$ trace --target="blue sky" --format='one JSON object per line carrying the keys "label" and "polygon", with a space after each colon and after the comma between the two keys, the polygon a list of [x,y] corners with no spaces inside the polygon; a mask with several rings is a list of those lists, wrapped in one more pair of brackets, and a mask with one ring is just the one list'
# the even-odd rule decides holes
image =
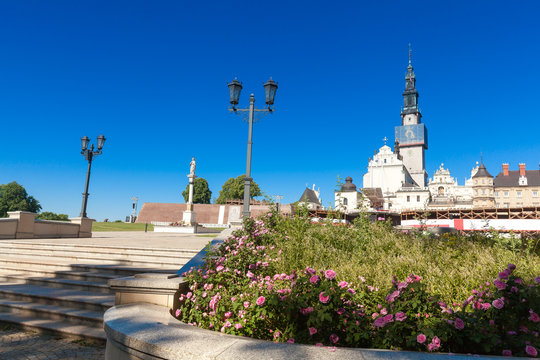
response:
{"label": "blue sky", "polygon": [[257,106],[265,104],[262,83],[271,76],[279,83],[275,113],[254,125],[252,177],[268,195],[284,195],[283,202],[297,201],[308,183],[319,186],[325,206],[332,200],[337,176],[351,176],[359,187],[369,158],[387,136],[393,144],[394,126],[399,125],[409,41],[412,45],[420,107],[430,136],[425,165],[430,176],[443,161],[461,185],[482,152],[487,169],[495,176],[506,161],[514,171],[521,161],[530,169],[538,169],[540,158],[539,86],[540,82],[540,3],[536,1],[369,1],[270,1],[10,1],[0,2],[0,117],[3,127],[0,148],[0,184],[16,180],[41,202],[44,210],[79,216],[87,164],[80,154],[80,138],[85,134],[94,141],[101,132],[108,138],[102,153],[93,163],[88,215],[97,219],[122,219],[130,213],[132,195],[144,202],[182,202],[191,156],[197,159],[197,174],[207,179],[215,198],[226,179],[245,173],[247,124],[228,112],[228,82],[237,76],[244,84],[240,105],[247,106],[250,91],[255,94]]}

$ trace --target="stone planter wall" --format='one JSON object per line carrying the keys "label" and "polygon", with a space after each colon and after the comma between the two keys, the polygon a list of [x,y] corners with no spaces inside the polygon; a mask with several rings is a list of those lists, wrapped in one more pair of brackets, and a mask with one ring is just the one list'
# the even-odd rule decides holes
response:
{"label": "stone planter wall", "polygon": [[29,212],[19,211],[8,212],[9,217],[0,219],[0,239],[20,239],[43,238],[86,238],[92,236],[92,224],[95,220],[87,218],[73,218],[68,221],[61,221],[41,220],[35,219],[38,214]]}

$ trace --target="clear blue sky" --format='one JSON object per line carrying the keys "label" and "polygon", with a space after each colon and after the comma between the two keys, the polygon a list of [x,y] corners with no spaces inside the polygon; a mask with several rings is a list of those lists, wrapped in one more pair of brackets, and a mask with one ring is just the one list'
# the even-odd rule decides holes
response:
{"label": "clear blue sky", "polygon": [[426,165],[430,177],[442,161],[462,183],[483,151],[486,168],[495,176],[505,161],[515,170],[520,161],[537,170],[540,159],[540,116],[540,1],[352,1],[344,2],[314,1],[14,1],[0,3],[0,117],[3,129],[0,144],[0,183],[17,181],[42,203],[43,210],[79,215],[87,164],[80,154],[80,136],[87,135],[94,141],[101,132],[108,138],[101,156],[94,159],[87,215],[99,219],[122,219],[130,213],[132,195],[144,202],[182,202],[191,156],[197,159],[197,174],[207,179],[215,198],[226,180],[245,172],[247,125],[229,112],[227,83],[236,76],[245,84],[240,105],[247,106],[249,93],[254,92],[259,107],[265,103],[262,83],[271,76],[279,83],[275,114],[255,124],[252,177],[268,195],[284,195],[283,203],[298,200],[307,183],[319,185],[325,206],[332,200],[337,176],[351,176],[359,187],[370,156],[381,146],[384,135],[394,140],[394,126],[399,125],[409,41],[412,45],[420,107],[430,136]]}

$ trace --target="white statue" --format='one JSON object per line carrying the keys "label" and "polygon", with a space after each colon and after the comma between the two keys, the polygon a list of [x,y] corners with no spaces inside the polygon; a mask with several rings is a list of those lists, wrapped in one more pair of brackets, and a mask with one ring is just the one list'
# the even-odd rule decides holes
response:
{"label": "white statue", "polygon": [[191,162],[190,163],[190,176],[194,176],[195,174],[196,165],[195,158],[193,157]]}

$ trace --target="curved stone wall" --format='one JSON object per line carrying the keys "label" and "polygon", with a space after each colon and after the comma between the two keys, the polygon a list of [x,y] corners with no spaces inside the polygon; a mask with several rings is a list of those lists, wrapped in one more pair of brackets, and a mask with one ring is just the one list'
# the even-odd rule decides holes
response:
{"label": "curved stone wall", "polygon": [[[319,347],[297,344],[277,343],[242,337],[222,334],[218,332],[201,329],[180,322],[171,316],[167,307],[143,303],[115,306],[106,312],[104,318],[104,325],[107,338],[106,359],[110,360],[161,359],[200,359],[233,360],[246,359],[261,360],[265,359],[280,360],[311,359],[370,360],[381,359],[434,359],[447,358],[455,360],[472,359],[473,356],[419,353],[413,352],[399,352],[387,350],[379,350]],[[482,356],[483,359],[497,359],[501,357],[490,357]]]}

